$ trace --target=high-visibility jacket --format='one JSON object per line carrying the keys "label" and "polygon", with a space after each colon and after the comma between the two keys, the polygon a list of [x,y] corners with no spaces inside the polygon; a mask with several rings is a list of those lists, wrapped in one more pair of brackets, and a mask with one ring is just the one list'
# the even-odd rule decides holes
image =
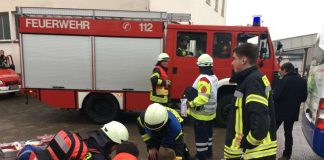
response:
{"label": "high-visibility jacket", "polygon": [[[237,86],[232,103],[232,107],[230,112],[228,125],[227,128],[226,138],[224,150],[224,158],[226,159],[243,157],[245,159],[250,159],[259,158],[276,155],[277,151],[276,130],[274,110],[270,84],[266,76],[260,72],[256,66],[254,66],[236,74],[231,78],[231,82],[236,82]],[[238,140],[241,134],[243,136],[241,141]]]}
{"label": "high-visibility jacket", "polygon": [[[148,149],[154,148],[158,149],[160,146],[173,149],[175,152],[178,160],[182,159],[184,157],[185,145],[183,138],[183,134],[181,124],[178,117],[170,110],[167,109],[168,113],[168,121],[160,130],[156,131],[150,130],[144,126],[144,116],[145,112],[142,113],[137,119],[137,125],[140,133],[143,140],[146,144]],[[180,120],[183,121],[183,120],[180,116]]]}
{"label": "high-visibility jacket", "polygon": [[168,87],[165,81],[169,79],[165,69],[159,65],[155,66],[155,67],[151,76],[151,79],[152,89],[150,93],[150,100],[157,103],[166,103],[168,102],[168,98],[169,92]]}
{"label": "high-visibility jacket", "polygon": [[215,118],[216,116],[217,96],[217,88],[216,88],[218,81],[217,77],[215,75],[211,75],[201,74],[195,81],[192,87],[196,89],[198,92],[198,96],[191,101],[189,103],[188,114],[192,116],[193,118],[204,121],[209,121]]}

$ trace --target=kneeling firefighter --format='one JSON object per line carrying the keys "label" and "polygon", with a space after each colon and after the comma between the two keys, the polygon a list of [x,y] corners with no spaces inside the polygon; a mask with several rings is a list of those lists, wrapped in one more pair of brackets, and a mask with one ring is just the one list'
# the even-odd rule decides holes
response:
{"label": "kneeling firefighter", "polygon": [[[170,148],[174,150],[176,154],[177,160],[188,159],[189,155],[188,151],[184,142],[182,129],[181,124],[178,119],[172,111],[165,109],[167,108],[157,103],[153,103],[148,107],[146,111],[141,114],[137,119],[138,128],[143,140],[146,144],[148,152],[148,160],[154,160],[158,159],[157,154],[160,147]],[[182,118],[180,116],[180,122]]]}

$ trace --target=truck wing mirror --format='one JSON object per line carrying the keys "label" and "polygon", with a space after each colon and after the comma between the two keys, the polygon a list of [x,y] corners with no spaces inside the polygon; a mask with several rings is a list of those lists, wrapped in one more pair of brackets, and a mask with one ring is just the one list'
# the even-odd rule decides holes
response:
{"label": "truck wing mirror", "polygon": [[277,44],[277,49],[275,50],[279,51],[283,46],[283,45],[279,40]]}
{"label": "truck wing mirror", "polygon": [[264,57],[263,56],[266,52],[267,54],[267,48],[261,48],[260,51],[260,58],[263,59]]}

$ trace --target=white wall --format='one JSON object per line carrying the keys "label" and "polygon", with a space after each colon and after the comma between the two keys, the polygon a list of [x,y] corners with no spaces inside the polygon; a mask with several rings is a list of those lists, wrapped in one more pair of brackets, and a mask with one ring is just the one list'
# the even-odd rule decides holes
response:
{"label": "white wall", "polygon": [[225,6],[224,17],[221,16],[222,4],[223,0],[218,0],[218,12],[215,11],[215,1],[217,0],[210,0],[210,5],[206,4],[206,0],[151,0],[149,3],[149,7],[150,11],[164,11],[172,13],[190,13],[191,15],[191,20],[192,24],[198,24],[219,25],[224,25],[225,23],[226,11],[226,1],[228,0],[225,0]]}
{"label": "white wall", "polygon": [[148,10],[148,5],[149,0],[117,0],[119,1],[113,0],[0,0],[1,5],[0,6],[0,11],[16,10],[15,9],[16,6],[25,7],[44,7],[65,8],[74,8],[95,9],[118,10],[136,10],[143,11]]}
{"label": "white wall", "polygon": [[20,73],[20,59],[18,41],[16,38],[16,32],[14,13],[13,13],[16,9],[17,6],[22,7],[42,7],[65,8],[76,8],[93,9],[116,10],[123,10],[146,11],[164,11],[172,13],[191,13],[191,20],[192,24],[225,25],[226,9],[226,3],[225,5],[224,18],[221,14],[222,8],[222,4],[223,0],[218,0],[218,12],[215,11],[215,0],[210,0],[210,5],[206,4],[206,0],[117,0],[72,0],[0,0],[0,12],[9,12],[10,29],[11,39],[9,40],[0,40],[0,49],[4,50],[6,54],[11,54],[13,57],[17,72]]}

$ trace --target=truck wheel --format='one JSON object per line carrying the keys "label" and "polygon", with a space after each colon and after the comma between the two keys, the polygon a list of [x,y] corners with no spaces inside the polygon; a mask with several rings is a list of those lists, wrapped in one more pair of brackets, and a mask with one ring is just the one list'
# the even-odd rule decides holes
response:
{"label": "truck wheel", "polygon": [[225,128],[227,125],[229,113],[228,110],[224,109],[228,107],[228,105],[231,105],[231,101],[233,97],[232,95],[227,95],[223,97],[219,100],[217,107],[216,114],[216,122],[218,125],[219,126]]}
{"label": "truck wheel", "polygon": [[115,119],[119,112],[119,106],[118,102],[115,98],[115,97],[109,94],[91,94],[86,99],[84,103],[84,111],[87,116],[92,122],[100,124],[107,123]]}

